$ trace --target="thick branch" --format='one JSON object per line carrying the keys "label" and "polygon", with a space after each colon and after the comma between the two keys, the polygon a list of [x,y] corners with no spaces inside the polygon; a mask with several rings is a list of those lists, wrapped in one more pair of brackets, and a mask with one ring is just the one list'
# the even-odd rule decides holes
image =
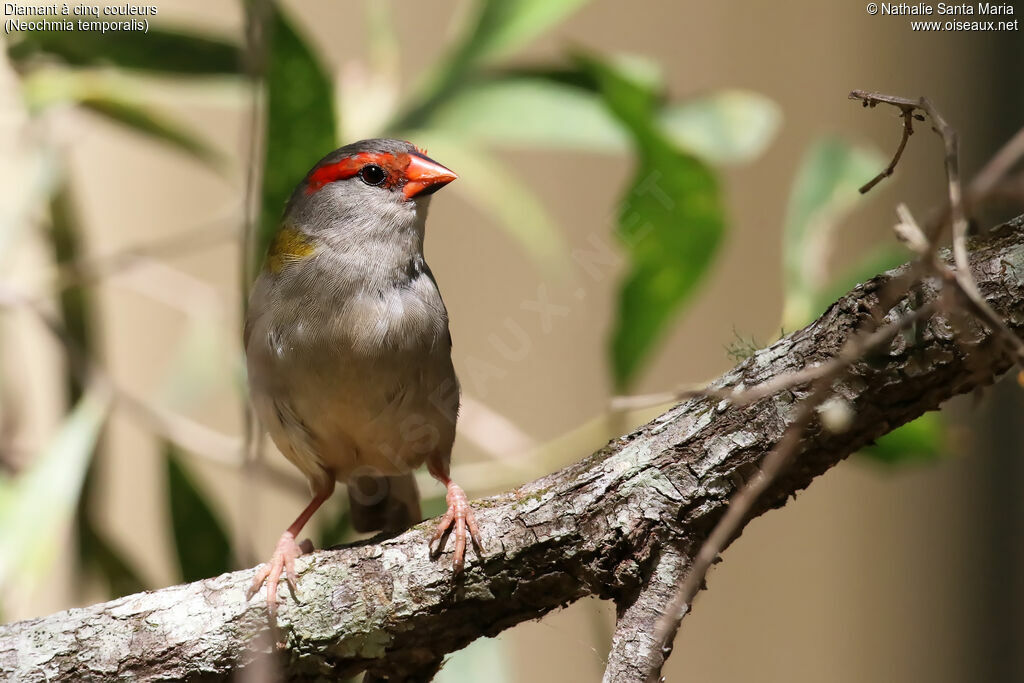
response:
{"label": "thick branch", "polygon": [[[367,670],[391,680],[429,675],[439,658],[483,635],[491,635],[591,594],[617,601],[621,615],[635,614],[648,624],[654,591],[643,591],[652,578],[688,566],[739,484],[750,477],[793,419],[793,405],[809,391],[806,386],[777,393],[741,407],[713,398],[689,399],[633,433],[617,439],[580,462],[510,492],[474,503],[488,550],[483,559],[470,555],[465,573],[453,581],[448,561],[428,558],[427,541],[433,524],[423,523],[395,539],[312,555],[300,562],[302,603],[282,605],[279,666],[294,681]],[[248,604],[243,596],[253,571],[249,570],[0,627],[0,678],[23,681],[101,679],[224,679],[237,669],[265,662],[266,611],[260,599]],[[1010,359],[987,328],[958,326],[955,340],[949,321],[936,316],[896,339],[883,351],[855,365],[836,389],[855,411],[845,433],[832,435],[813,420],[801,442],[798,457],[761,499],[753,515],[782,504],[819,474],[878,437],[956,395],[987,384],[1010,366]],[[719,379],[714,387],[753,386],[829,359],[872,312],[880,291],[900,270],[863,284],[831,307],[818,321],[762,350]],[[983,298],[1015,333],[1024,325],[1024,220],[1017,219],[970,252],[971,268]],[[619,630],[618,649],[634,647],[645,656],[658,653]],[[915,307],[935,298],[935,290],[927,281],[915,293]],[[903,301],[889,316],[905,315],[911,304]],[[658,561],[677,557],[675,568]]]}

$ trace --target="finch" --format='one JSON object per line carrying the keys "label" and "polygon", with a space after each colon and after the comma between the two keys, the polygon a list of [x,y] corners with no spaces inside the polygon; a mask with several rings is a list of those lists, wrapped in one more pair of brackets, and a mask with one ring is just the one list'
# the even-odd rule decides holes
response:
{"label": "finch", "polygon": [[411,472],[425,463],[432,476],[446,486],[448,509],[430,543],[454,528],[453,570],[458,574],[464,563],[467,533],[479,549],[480,535],[465,493],[448,475],[459,404],[459,386],[452,363],[448,316],[435,279],[423,256],[425,223],[432,194],[458,177],[407,141],[371,138],[339,148],[319,161],[292,193],[249,298],[244,334],[250,396],[257,417],[283,455],[307,477],[313,499],[280,537],[270,562],[259,567],[249,591],[250,598],[266,583],[268,610],[276,615],[278,582],[282,575],[296,592],[295,558],[302,554],[295,537],[341,481],[348,487],[353,523],[358,531],[398,530],[420,521],[419,495]]}

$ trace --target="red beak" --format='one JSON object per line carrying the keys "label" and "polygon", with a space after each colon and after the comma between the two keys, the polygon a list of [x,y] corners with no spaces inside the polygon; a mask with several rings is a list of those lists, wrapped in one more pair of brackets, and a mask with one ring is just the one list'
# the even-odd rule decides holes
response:
{"label": "red beak", "polygon": [[418,196],[431,194],[458,177],[454,172],[425,156],[414,153],[410,155],[410,162],[405,171],[407,181],[403,188],[404,196],[408,199]]}

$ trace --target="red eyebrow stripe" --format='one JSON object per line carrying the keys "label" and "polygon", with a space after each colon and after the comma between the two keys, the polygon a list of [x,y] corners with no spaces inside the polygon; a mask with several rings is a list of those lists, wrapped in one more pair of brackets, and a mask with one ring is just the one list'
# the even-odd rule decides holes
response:
{"label": "red eyebrow stripe", "polygon": [[407,154],[397,156],[389,153],[380,153],[362,152],[338,162],[320,167],[310,174],[307,183],[306,194],[313,194],[329,183],[339,180],[350,178],[357,174],[363,166],[372,163],[376,164],[389,171],[389,175],[393,175],[396,171],[400,173],[408,166],[409,159]]}

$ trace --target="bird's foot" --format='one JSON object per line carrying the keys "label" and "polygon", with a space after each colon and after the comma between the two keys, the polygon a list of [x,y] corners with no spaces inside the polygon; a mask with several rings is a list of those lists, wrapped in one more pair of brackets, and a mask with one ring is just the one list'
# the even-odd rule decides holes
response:
{"label": "bird's foot", "polygon": [[282,535],[278,542],[270,562],[263,564],[258,567],[247,594],[247,599],[251,599],[260,590],[264,583],[267,583],[266,604],[272,621],[276,620],[278,601],[278,593],[279,579],[284,575],[293,596],[298,600],[297,576],[295,568],[295,559],[303,554],[303,548],[308,544],[304,542],[301,547],[296,542],[293,534],[286,530]]}
{"label": "bird's foot", "polygon": [[[464,563],[464,559],[467,542],[467,530],[478,552],[482,552],[482,541],[473,510],[469,505],[465,492],[454,482],[449,481],[447,485],[447,494],[446,498],[448,509],[438,526],[430,542],[431,548],[454,524],[455,545],[452,566],[455,574],[461,573]],[[436,553],[440,554],[442,548],[438,546]]]}

